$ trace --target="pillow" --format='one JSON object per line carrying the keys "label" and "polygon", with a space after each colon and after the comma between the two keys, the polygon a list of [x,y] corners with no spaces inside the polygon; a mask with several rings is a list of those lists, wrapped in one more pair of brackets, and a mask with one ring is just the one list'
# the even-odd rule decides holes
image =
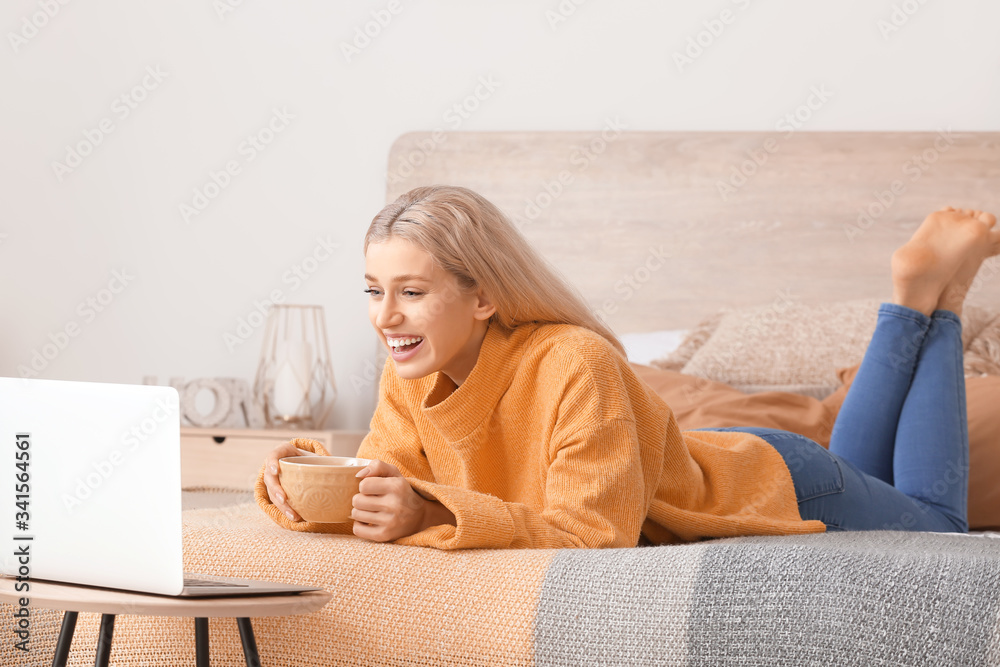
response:
{"label": "pillow", "polygon": [[[969,444],[969,479],[968,518],[970,530],[1000,530],[1000,410],[996,410],[1000,402],[1000,375],[974,375],[966,378],[966,396]],[[837,373],[845,384],[821,403],[828,412],[830,430],[858,369],[855,365],[848,369],[842,369]],[[829,428],[816,440],[825,447],[829,446]]]}
{"label": "pillow", "polygon": [[680,371],[690,360],[697,350],[706,343],[714,332],[726,311],[721,311],[704,319],[688,332],[687,336],[676,349],[661,357],[650,361],[648,365],[665,370]]}
{"label": "pillow", "polygon": [[[671,409],[681,430],[733,426],[757,426],[782,429],[805,435],[827,448],[833,424],[857,370],[857,365],[838,371],[838,382],[844,382],[833,394],[821,401],[794,393],[772,391],[767,393],[747,394],[727,385],[673,371],[633,364],[633,370]],[[968,511],[970,530],[1000,530],[1000,409],[1000,375],[970,377],[966,379],[967,410],[969,427],[970,457]]]}
{"label": "pillow", "polygon": [[966,378],[966,390],[970,445],[970,490],[968,510],[970,529],[988,529],[1000,530],[1000,410],[996,410],[1000,402],[1000,374]]}
{"label": "pillow", "polygon": [[[875,328],[880,299],[866,299],[835,302],[814,306],[797,303],[725,310],[704,320],[673,354],[650,362],[656,369],[673,370],[727,384],[747,393],[772,390],[791,391],[821,398],[832,392],[840,385],[835,370],[860,363]],[[967,304],[963,316],[963,345],[966,350],[965,366],[967,375],[1000,374],[1000,314]]]}
{"label": "pillow", "polygon": [[968,336],[969,340],[965,346],[964,361],[966,376],[985,375],[1000,375],[1000,313],[986,309],[973,306],[966,306],[963,313],[963,340]]}
{"label": "pillow", "polygon": [[649,332],[621,334],[617,336],[625,348],[629,362],[647,365],[653,360],[675,350],[688,336],[690,330],[665,330]]}
{"label": "pillow", "polygon": [[680,372],[725,383],[741,389],[764,386],[779,386],[785,389],[809,391],[816,395],[828,395],[840,385],[835,370],[859,362],[873,334],[879,300],[869,299],[828,303],[816,306],[785,302],[752,308],[742,308],[723,314],[709,339],[694,354]]}

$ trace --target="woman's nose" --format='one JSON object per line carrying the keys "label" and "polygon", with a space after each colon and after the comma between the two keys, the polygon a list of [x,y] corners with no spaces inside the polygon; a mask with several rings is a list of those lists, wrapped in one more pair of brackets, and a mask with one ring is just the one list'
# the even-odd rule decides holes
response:
{"label": "woman's nose", "polygon": [[394,302],[386,295],[377,306],[376,321],[376,325],[381,329],[391,328],[396,319],[398,312]]}

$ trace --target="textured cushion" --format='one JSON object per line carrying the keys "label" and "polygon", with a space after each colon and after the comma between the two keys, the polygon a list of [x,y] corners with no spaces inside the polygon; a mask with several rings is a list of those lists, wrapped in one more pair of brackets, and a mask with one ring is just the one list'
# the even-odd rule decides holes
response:
{"label": "textured cushion", "polygon": [[857,300],[813,306],[792,303],[737,310],[724,315],[709,340],[696,351],[681,372],[740,387],[748,385],[802,385],[832,392],[839,384],[835,369],[859,362],[874,331],[878,300]]}
{"label": "textured cushion", "polygon": [[[819,397],[832,393],[840,384],[835,371],[860,363],[875,328],[880,300],[864,299],[809,306],[797,302],[722,311],[701,321],[675,352],[650,362],[651,366],[665,370],[673,370],[727,384],[747,393],[771,390],[783,390]],[[966,375],[1000,374],[1000,313],[968,304],[962,317]]]}

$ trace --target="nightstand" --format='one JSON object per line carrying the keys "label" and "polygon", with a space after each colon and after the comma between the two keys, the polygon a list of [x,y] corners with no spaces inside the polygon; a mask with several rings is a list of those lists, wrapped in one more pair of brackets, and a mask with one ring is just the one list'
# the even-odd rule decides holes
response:
{"label": "nightstand", "polygon": [[181,476],[182,488],[205,487],[253,490],[256,479],[267,454],[279,444],[295,438],[308,438],[321,442],[330,455],[354,457],[368,430],[335,430],[243,429],[181,427]]}

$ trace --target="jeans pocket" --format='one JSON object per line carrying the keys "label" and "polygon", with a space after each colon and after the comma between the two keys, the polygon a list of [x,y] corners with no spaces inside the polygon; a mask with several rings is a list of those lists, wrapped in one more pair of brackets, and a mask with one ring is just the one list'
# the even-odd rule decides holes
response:
{"label": "jeans pocket", "polygon": [[844,474],[837,457],[817,443],[805,437],[794,434],[767,434],[761,436],[781,454],[791,474],[798,503],[804,502],[827,495],[843,492],[845,487]]}
{"label": "jeans pocket", "polygon": [[693,430],[738,431],[757,435],[773,447],[782,457],[791,475],[801,518],[805,520],[818,520],[824,523],[828,532],[844,531],[843,507],[844,496],[833,496],[845,492],[845,478],[840,459],[825,448],[807,437],[787,431],[762,427],[723,427],[698,429]]}

